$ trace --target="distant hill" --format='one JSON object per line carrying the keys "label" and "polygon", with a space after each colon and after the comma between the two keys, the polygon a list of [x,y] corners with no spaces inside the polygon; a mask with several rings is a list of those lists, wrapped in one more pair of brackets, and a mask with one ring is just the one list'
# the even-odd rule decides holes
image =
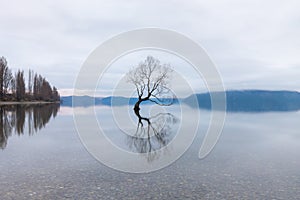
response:
{"label": "distant hill", "polygon": [[62,96],[61,99],[61,106],[63,106],[72,107],[73,105],[73,98],[77,98],[76,99],[77,104],[73,107],[86,107],[93,106],[95,104],[95,100],[97,103],[98,97],[97,100],[95,98],[88,96]]}
{"label": "distant hill", "polygon": [[[256,112],[279,111],[291,111],[300,110],[300,93],[291,91],[278,91],[256,90],[234,90],[232,91],[226,91],[226,101],[227,111],[232,112]],[[77,102],[76,106],[86,107],[96,105],[114,106],[133,105],[137,100],[137,98],[115,97],[107,97],[103,98],[97,97],[96,98],[88,96],[74,96],[74,98],[78,98],[76,102]],[[200,94],[193,94],[197,96],[198,103],[200,108],[207,109],[211,109],[211,101],[209,93],[202,93]],[[72,107],[72,100],[73,96],[66,96],[61,98],[61,105]],[[191,102],[193,95],[183,99],[176,99],[174,103],[178,103],[180,101],[190,106],[194,106]],[[154,104],[151,102],[145,102],[145,104]]]}
{"label": "distant hill", "polygon": [[[236,112],[256,112],[277,111],[291,111],[300,110],[300,93],[291,91],[278,91],[256,90],[240,90],[238,91],[226,91],[226,101],[227,111]],[[198,102],[200,108],[211,109],[211,101],[209,93],[204,93],[202,94],[196,94]],[[183,100],[185,103],[191,106],[191,102],[192,94],[191,96]]]}

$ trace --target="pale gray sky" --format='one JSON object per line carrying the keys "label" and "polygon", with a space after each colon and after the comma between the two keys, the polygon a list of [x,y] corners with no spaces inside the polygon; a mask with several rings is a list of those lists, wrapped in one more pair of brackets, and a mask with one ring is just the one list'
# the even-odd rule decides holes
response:
{"label": "pale gray sky", "polygon": [[0,55],[6,57],[11,68],[33,69],[47,77],[50,82],[62,90],[62,95],[69,94],[81,65],[93,49],[112,36],[128,30],[146,27],[156,27],[174,30],[186,35],[204,47],[217,66],[223,78],[226,89],[273,89],[300,90],[300,1],[294,0],[279,1],[269,0],[248,0],[244,1],[236,0],[177,1],[171,0],[166,1],[118,0],[71,1],[66,0],[56,1],[49,0],[41,1],[36,0],[20,1],[13,0],[7,1],[2,0],[0,16]]}

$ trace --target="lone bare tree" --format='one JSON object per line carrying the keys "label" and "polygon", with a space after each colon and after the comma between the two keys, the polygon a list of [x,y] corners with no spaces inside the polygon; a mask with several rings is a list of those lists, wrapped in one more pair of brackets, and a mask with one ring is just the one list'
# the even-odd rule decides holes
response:
{"label": "lone bare tree", "polygon": [[144,62],[139,63],[139,65],[131,70],[127,74],[127,82],[134,84],[138,96],[138,100],[134,106],[134,110],[137,115],[140,109],[140,104],[145,101],[151,101],[157,104],[164,106],[171,105],[173,102],[173,96],[171,102],[169,98],[165,98],[165,96],[170,94],[171,92],[169,87],[171,75],[173,71],[170,66],[171,65],[165,64],[161,64],[159,60],[149,55]]}

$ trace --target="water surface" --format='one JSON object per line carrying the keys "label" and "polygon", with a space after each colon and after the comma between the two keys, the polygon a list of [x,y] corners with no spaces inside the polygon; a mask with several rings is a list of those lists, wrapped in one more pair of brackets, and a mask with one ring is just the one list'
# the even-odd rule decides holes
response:
{"label": "water surface", "polygon": [[[1,199],[142,199],[246,199],[300,199],[300,175],[300,127],[299,120],[300,112],[235,113],[228,113],[224,129],[220,139],[212,152],[203,160],[198,159],[198,152],[210,118],[210,111],[201,110],[200,124],[196,139],[187,152],[178,160],[167,168],[148,174],[132,174],[120,172],[107,167],[95,160],[82,145],[75,129],[72,113],[72,108],[64,107],[47,110],[47,116],[42,113],[46,108],[2,108],[1,134],[0,169],[0,187]],[[99,121],[104,120],[107,128],[111,127],[111,134],[110,139],[129,151],[149,151],[149,148],[141,148],[145,142],[129,142],[131,138],[123,134],[112,124],[108,118],[104,118],[110,111],[110,107],[100,106],[95,109]],[[92,107],[77,107],[83,115],[90,115]],[[179,120],[171,127],[176,130],[180,120],[176,108],[172,115]],[[160,148],[160,141],[152,137],[153,148]],[[128,127],[128,130],[136,130],[137,126],[133,127]],[[172,133],[175,131],[170,131],[169,140],[173,138]],[[123,107],[123,109],[133,110],[131,108]],[[9,122],[12,126],[3,125]],[[169,150],[176,150],[176,146]],[[11,117],[15,115],[19,117]]]}

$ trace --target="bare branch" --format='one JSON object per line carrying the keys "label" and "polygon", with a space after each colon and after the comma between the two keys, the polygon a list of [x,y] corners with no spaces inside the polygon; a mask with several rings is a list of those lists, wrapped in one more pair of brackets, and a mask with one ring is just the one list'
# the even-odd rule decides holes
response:
{"label": "bare branch", "polygon": [[165,106],[166,105],[171,105],[174,101],[167,103],[163,103],[163,95],[167,94],[171,94],[171,90],[169,88],[169,83],[171,78],[171,74],[173,71],[169,65],[165,64],[161,64],[159,60],[149,55],[144,62],[142,62],[136,67],[131,70],[127,73],[127,82],[132,83],[136,88],[137,93],[139,100],[136,106],[139,106],[140,102],[145,101],[150,101],[154,102],[159,105]]}

